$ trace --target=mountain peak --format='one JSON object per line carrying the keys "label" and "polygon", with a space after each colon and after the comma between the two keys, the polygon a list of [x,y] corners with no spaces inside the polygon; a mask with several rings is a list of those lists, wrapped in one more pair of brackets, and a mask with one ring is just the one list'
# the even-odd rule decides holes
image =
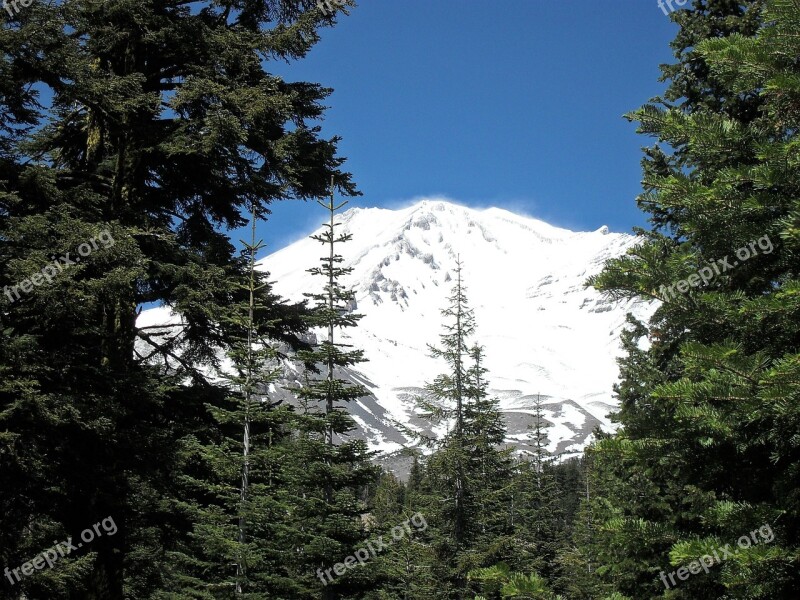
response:
{"label": "mountain peak", "polygon": [[[620,354],[619,339],[628,311],[643,317],[650,307],[633,302],[612,303],[584,285],[587,278],[601,269],[605,259],[622,254],[637,241],[633,236],[609,233],[605,227],[592,232],[573,232],[501,208],[474,209],[440,198],[425,198],[397,211],[381,208],[351,208],[339,217],[343,229],[353,235],[352,241],[339,247],[345,266],[353,270],[343,283],[356,292],[355,310],[365,315],[358,328],[348,333],[350,343],[365,350],[367,361],[352,376],[371,382],[374,403],[373,418],[362,415],[364,435],[375,450],[398,449],[397,434],[388,423],[393,419],[411,426],[418,420],[411,400],[443,367],[428,357],[427,344],[437,342],[442,323],[440,313],[452,288],[457,257],[461,259],[468,296],[477,316],[476,340],[486,347],[486,366],[490,369],[491,389],[500,398],[503,410],[522,430],[510,428],[511,438],[524,434],[524,423],[530,414],[530,399],[540,392],[553,407],[553,449],[584,445],[595,425],[612,426],[605,416],[614,405],[612,389],[618,370],[614,360]],[[305,238],[267,257],[260,265],[272,273],[276,292],[289,299],[302,299],[304,293],[321,289],[322,283],[305,271],[319,261],[319,244]],[[388,421],[377,414],[392,415]]]}

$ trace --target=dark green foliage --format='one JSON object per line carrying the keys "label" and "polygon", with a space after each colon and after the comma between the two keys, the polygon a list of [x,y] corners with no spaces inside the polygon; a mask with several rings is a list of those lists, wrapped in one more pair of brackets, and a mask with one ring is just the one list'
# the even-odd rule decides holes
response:
{"label": "dark green foliage", "polygon": [[508,551],[504,549],[512,541],[511,534],[512,530],[508,510],[513,488],[513,467],[510,450],[504,450],[506,427],[497,399],[488,395],[487,369],[483,368],[483,348],[476,344],[469,349],[470,367],[467,372],[468,387],[466,392],[467,402],[464,408],[464,438],[468,455],[466,483],[476,501],[476,509],[471,530],[471,542],[473,549],[473,562],[483,565],[494,561]]}
{"label": "dark green foliage", "polygon": [[[410,484],[403,484],[392,474],[384,474],[376,490],[370,520],[369,536],[372,541],[379,535],[392,542],[366,567],[374,573],[373,591],[364,597],[376,600],[431,600],[437,597],[438,584],[431,567],[435,560],[426,515],[418,510],[423,504],[419,493],[414,491]],[[409,533],[396,541],[392,536],[392,529],[409,520],[413,523]],[[422,468],[417,464],[417,470],[422,478]]]}
{"label": "dark green foliage", "polygon": [[[640,244],[589,282],[612,297],[660,300],[649,323],[631,319],[623,340],[617,434],[601,434],[584,458],[557,463],[548,454],[543,402],[537,399],[528,457],[512,461],[497,400],[489,396],[483,349],[471,340],[477,327],[460,274],[444,312],[444,333],[430,354],[446,366],[420,401],[427,418],[451,427],[426,458],[416,457],[407,483],[376,471],[364,442],[356,439],[347,404],[368,394],[348,373],[366,354],[341,342],[341,332],[359,323],[339,248],[352,234],[338,230],[333,189],[348,197],[357,193],[336,152],[338,139],[322,140],[317,125],[330,90],[308,83],[288,83],[265,68],[271,60],[299,60],[318,40],[318,30],[338,17],[310,0],[175,3],[159,0],[34,2],[0,30],[0,538],[0,563],[12,569],[110,516],[118,526],[49,568],[0,586],[2,598],[116,600],[249,598],[319,600],[459,600],[515,598],[621,600],[632,598],[794,600],[800,587],[800,283],[796,274],[800,249],[800,45],[798,0],[699,0],[676,13],[675,64],[662,66],[665,94],[627,116],[657,143],[644,151],[641,207],[650,218]],[[280,301],[254,263],[262,244],[253,238],[238,256],[227,231],[266,217],[273,200],[322,198],[331,185],[327,225],[315,238],[327,252],[313,272],[325,283],[299,306]],[[273,398],[278,343],[297,351],[307,378],[291,408]],[[756,531],[762,538],[711,569],[665,588],[665,576]],[[330,575],[335,565],[415,517],[426,522],[343,576]],[[174,311],[170,323],[143,324],[140,309],[154,303]],[[312,332],[323,340],[304,344],[296,336]],[[709,268],[722,258],[734,263],[724,271]]]}
{"label": "dark green foliage", "polygon": [[540,575],[551,581],[555,578],[557,556],[569,535],[569,526],[565,509],[565,498],[569,492],[575,493],[574,489],[562,488],[557,475],[558,468],[546,448],[548,441],[546,431],[550,424],[545,420],[541,395],[537,395],[534,407],[532,435],[526,457],[517,464],[516,475],[513,481],[514,525],[514,553],[505,560],[516,571]]}
{"label": "dark green foliage", "polygon": [[[622,362],[620,434],[598,444],[595,464],[600,496],[587,507],[595,521],[602,522],[592,551],[600,578],[624,594],[679,598],[793,598],[800,586],[796,568],[799,539],[797,440],[800,430],[798,384],[797,234],[794,227],[799,187],[796,153],[798,80],[796,34],[800,7],[790,0],[767,0],[763,15],[754,6],[745,14],[738,3],[731,3],[721,32],[695,27],[711,18],[703,8],[686,17],[684,39],[692,38],[692,54],[705,68],[693,72],[688,54],[671,74],[694,72],[697,82],[676,87],[688,95],[682,107],[657,111],[647,107],[635,113],[643,131],[674,147],[675,155],[658,166],[645,162],[645,193],[640,204],[652,215],[653,228],[642,245],[625,258],[614,261],[592,283],[615,296],[656,296],[665,301],[648,324],[636,324],[625,340],[628,355]],[[774,529],[775,539],[743,550],[705,574],[695,575],[667,591],[661,575],[689,565],[711,550],[732,543],[766,525]],[[699,271],[711,261],[730,256],[731,268],[681,294],[665,294],[665,289]],[[642,350],[637,342],[648,334],[650,347]],[[752,22],[765,23],[752,38]]]}
{"label": "dark green foliage", "polygon": [[289,492],[296,498],[292,512],[294,526],[298,532],[294,578],[306,588],[297,598],[358,598],[370,587],[368,572],[362,569],[349,570],[343,577],[331,574],[330,569],[354,553],[367,535],[361,515],[367,512],[366,489],[375,482],[378,470],[369,463],[370,455],[363,440],[349,438],[355,424],[346,409],[346,403],[369,394],[364,387],[346,378],[346,369],[363,361],[363,351],[344,344],[336,337],[342,330],[356,326],[361,317],[350,310],[354,294],[342,284],[341,278],[350,273],[350,269],[342,267],[343,257],[338,253],[337,245],[351,240],[351,233],[338,233],[335,214],[345,203],[335,205],[332,188],[328,204],[319,203],[328,211],[329,220],[321,234],[311,237],[325,246],[325,255],[321,259],[321,265],[308,271],[324,279],[325,285],[322,293],[306,294],[316,303],[308,319],[309,326],[319,328],[327,334],[327,338],[297,355],[308,367],[307,383],[296,392],[304,408],[295,419],[298,435],[291,448],[292,469]]}
{"label": "dark green foliage", "polygon": [[434,451],[427,461],[424,476],[412,472],[412,486],[431,525],[428,535],[432,552],[431,573],[440,584],[432,598],[465,598],[472,593],[466,575],[471,570],[504,559],[513,543],[511,521],[508,508],[511,502],[513,466],[508,451],[502,449],[505,437],[505,427],[496,399],[489,398],[482,347],[468,344],[475,328],[474,315],[468,304],[460,263],[457,263],[456,282],[447,307],[441,313],[446,320],[439,346],[430,346],[432,358],[442,359],[448,369],[426,387],[427,397],[419,399],[426,416],[434,422],[446,421],[452,427],[442,440],[431,440]]}
{"label": "dark green foliage", "polygon": [[[12,567],[111,515],[120,528],[114,536],[103,536],[48,571],[38,572],[15,587],[29,598],[146,598],[159,589],[191,523],[175,508],[186,463],[175,442],[193,435],[205,446],[219,433],[205,405],[225,406],[225,389],[206,380],[207,371],[236,340],[238,325],[222,316],[246,297],[247,263],[235,255],[224,229],[243,225],[252,205],[262,217],[274,199],[321,197],[332,174],[345,194],[356,193],[348,175],[338,172],[337,139],[322,140],[312,121],[320,116],[329,90],[308,83],[287,83],[264,70],[264,60],[301,58],[318,39],[316,29],[336,18],[323,15],[312,0],[268,4],[260,1],[183,3],[131,0],[73,0],[55,3],[34,2],[0,30],[0,115],[0,286],[16,286],[94,238],[108,241],[30,292],[0,296],[0,330],[3,336],[0,427],[2,431],[1,562]],[[303,327],[300,309],[279,304],[266,288],[256,294],[266,313],[257,318],[258,334],[290,342]],[[168,330],[136,326],[141,305],[163,303],[180,315],[180,323]],[[214,474],[226,480],[236,469],[231,466]]]}
{"label": "dark green foliage", "polygon": [[471,392],[468,370],[468,339],[475,330],[474,314],[469,306],[461,276],[462,269],[459,261],[456,267],[457,278],[453,291],[448,299],[449,305],[440,312],[446,321],[443,327],[444,333],[440,335],[440,346],[429,346],[432,357],[445,361],[447,371],[437,376],[434,381],[426,385],[427,396],[419,401],[428,418],[435,422],[447,421],[452,427],[443,439],[432,441],[437,449],[427,461],[427,474],[430,495],[424,509],[434,524],[434,543],[435,561],[431,567],[441,582],[440,598],[459,597],[466,589],[466,574],[469,569],[463,563],[468,537],[477,524],[474,519],[478,510],[477,491],[468,484],[467,477],[471,457],[467,431],[466,408],[470,393],[477,394],[477,389]]}
{"label": "dark green foliage", "polygon": [[167,598],[245,598],[265,598],[294,593],[296,587],[289,573],[284,549],[297,534],[287,524],[286,514],[290,506],[282,491],[286,485],[285,457],[290,441],[294,413],[290,408],[270,399],[269,390],[279,372],[276,368],[278,357],[269,340],[258,336],[257,325],[268,313],[268,306],[258,304],[257,300],[268,287],[265,274],[256,271],[256,256],[264,244],[255,238],[256,219],[254,215],[251,242],[241,241],[249,267],[249,278],[244,286],[249,298],[246,304],[229,307],[222,318],[231,329],[239,332],[232,340],[230,352],[231,367],[223,373],[229,384],[229,392],[216,403],[206,403],[210,422],[208,429],[194,432],[180,441],[182,499],[175,503],[175,512],[193,524],[192,533],[185,542],[170,553],[164,592],[156,596]]}

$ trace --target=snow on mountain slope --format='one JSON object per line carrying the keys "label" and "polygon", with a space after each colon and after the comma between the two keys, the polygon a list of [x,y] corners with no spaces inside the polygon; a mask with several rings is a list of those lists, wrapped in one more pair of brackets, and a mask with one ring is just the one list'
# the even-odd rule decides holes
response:
{"label": "snow on mountain slope", "polygon": [[[606,259],[622,254],[636,242],[631,235],[610,233],[605,226],[594,232],[574,232],[496,208],[475,210],[441,200],[425,200],[402,210],[352,208],[339,216],[341,230],[353,234],[353,240],[337,248],[354,272],[342,282],[356,291],[357,305],[351,308],[365,316],[346,342],[365,350],[369,360],[349,375],[367,385],[373,394],[353,407],[353,415],[370,447],[385,453],[399,450],[406,442],[395,423],[425,430],[426,425],[415,414],[413,398],[444,366],[428,357],[427,344],[437,344],[442,322],[440,313],[453,286],[456,257],[463,261],[463,276],[478,325],[475,339],[485,346],[491,393],[499,397],[509,428],[509,443],[525,446],[533,399],[539,393],[544,399],[552,451],[578,450],[586,444],[595,425],[611,428],[607,415],[613,408],[612,386],[618,375],[619,337],[628,311],[642,318],[651,312],[651,306],[636,302],[613,303],[583,285],[587,277],[598,272]],[[307,237],[269,256],[258,264],[270,273],[277,293],[291,299],[302,299],[303,293],[320,290],[323,282],[305,271],[319,262],[325,248]]]}

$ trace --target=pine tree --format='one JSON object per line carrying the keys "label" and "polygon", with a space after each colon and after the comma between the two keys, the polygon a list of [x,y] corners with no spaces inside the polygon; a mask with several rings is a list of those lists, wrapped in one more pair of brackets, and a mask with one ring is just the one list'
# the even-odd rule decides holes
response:
{"label": "pine tree", "polygon": [[470,367],[467,372],[466,401],[464,411],[464,443],[469,459],[465,476],[466,486],[476,501],[474,514],[471,518],[471,546],[473,555],[472,562],[477,565],[486,565],[507,559],[509,551],[516,552],[515,541],[512,537],[512,529],[507,510],[512,495],[514,467],[510,449],[504,448],[506,433],[505,421],[499,407],[499,401],[488,393],[487,370],[484,366],[484,348],[475,343],[469,350]]}
{"label": "pine tree", "polygon": [[[262,215],[273,200],[322,197],[332,173],[345,194],[356,193],[348,175],[338,172],[337,139],[324,140],[311,122],[320,117],[328,90],[309,83],[288,83],[264,70],[265,59],[291,60],[303,57],[318,39],[317,28],[335,22],[310,0],[269,4],[254,0],[184,4],[114,0],[100,3],[80,0],[63,3],[33,3],[2,28],[3,67],[0,71],[3,188],[0,228],[0,284],[3,288],[2,329],[8,352],[3,355],[0,424],[11,470],[0,494],[0,503],[10,509],[0,517],[5,564],[21,564],[57,540],[72,536],[110,516],[119,527],[114,536],[103,536],[51,569],[15,585],[29,597],[75,596],[116,600],[147,597],[161,587],[166,552],[179,549],[192,526],[174,511],[183,465],[174,442],[196,433],[205,441],[214,431],[204,405],[219,403],[225,388],[205,376],[236,334],[236,327],[218,317],[243,299],[248,267],[236,255],[225,231],[243,226],[253,202]],[[272,305],[270,318],[258,327],[287,342],[302,326],[302,309],[259,299]],[[155,303],[171,307],[179,318],[172,328],[136,326],[141,306]],[[28,291],[14,287],[47,269],[51,280]],[[65,257],[82,261],[55,268],[52,256]],[[53,102],[38,103],[37,90],[49,88]]]}
{"label": "pine tree", "polygon": [[545,418],[541,394],[537,394],[533,407],[533,422],[530,428],[532,433],[526,457],[518,463],[513,483],[515,511],[514,520],[514,545],[516,552],[506,560],[515,571],[536,573],[548,580],[555,579],[556,559],[569,534],[563,506],[563,493],[553,466],[553,459],[547,449],[548,442],[547,431],[550,425]]}
{"label": "pine tree", "polygon": [[532,438],[530,443],[531,451],[531,458],[533,469],[536,474],[536,487],[541,489],[541,475],[544,471],[546,465],[552,462],[547,446],[550,442],[546,432],[552,425],[544,418],[544,407],[541,395],[537,394],[536,398],[533,405],[533,424],[529,427],[532,431]]}
{"label": "pine tree", "polygon": [[453,420],[453,427],[441,445],[447,451],[438,455],[431,463],[439,466],[438,472],[449,479],[446,485],[450,490],[445,512],[448,516],[449,535],[456,549],[464,543],[470,499],[465,488],[466,469],[469,460],[465,440],[465,404],[468,399],[469,376],[467,362],[469,337],[475,332],[474,312],[469,308],[465,287],[462,281],[462,266],[460,260],[456,263],[456,282],[452,293],[448,299],[449,305],[441,311],[443,317],[453,322],[444,324],[444,333],[440,335],[440,347],[429,345],[431,358],[444,360],[448,368],[447,372],[436,377],[434,381],[424,386],[427,396],[422,403],[428,418],[436,420]]}
{"label": "pine tree", "polygon": [[478,390],[470,379],[468,340],[475,330],[474,313],[470,310],[462,277],[462,265],[459,259],[456,264],[456,280],[447,305],[441,312],[445,320],[439,346],[429,345],[430,357],[443,361],[448,369],[425,386],[425,395],[417,400],[424,418],[435,424],[446,422],[450,429],[442,439],[423,438],[423,443],[435,449],[426,462],[424,475],[418,495],[424,513],[432,524],[429,532],[432,548],[431,574],[439,584],[435,592],[435,598],[461,598],[468,593],[467,573],[470,569],[469,540],[474,527],[478,504],[467,478],[471,460],[467,439],[469,424],[465,418],[470,395],[474,397]]}
{"label": "pine tree", "polygon": [[[435,559],[427,532],[427,520],[422,521],[424,527],[416,526],[425,516],[418,509],[424,505],[420,500],[419,494],[412,491],[392,474],[384,474],[376,491],[370,518],[370,539],[380,535],[393,541],[369,565],[375,574],[374,590],[365,597],[369,600],[434,600],[437,596],[438,583],[433,576],[431,567]],[[398,541],[391,536],[393,528],[405,522],[414,522],[414,527]],[[421,466],[416,462],[419,479],[423,476]]]}
{"label": "pine tree", "polygon": [[352,269],[341,266],[345,259],[338,252],[338,246],[352,239],[352,233],[339,231],[335,213],[347,204],[335,204],[333,183],[329,202],[321,204],[330,216],[322,232],[311,237],[324,246],[327,254],[320,259],[321,266],[309,269],[310,273],[325,279],[324,292],[307,294],[316,304],[307,323],[326,332],[328,336],[309,350],[298,353],[298,358],[308,366],[309,378],[305,385],[296,392],[306,408],[298,417],[299,437],[293,446],[291,490],[298,500],[293,510],[294,525],[301,533],[297,543],[296,578],[305,586],[306,594],[297,597],[320,597],[324,600],[361,597],[370,584],[366,571],[357,568],[340,577],[331,571],[337,563],[352,555],[366,535],[361,515],[367,511],[365,496],[368,487],[376,482],[377,470],[369,462],[370,455],[363,440],[347,438],[356,425],[343,405],[369,394],[363,386],[346,378],[346,370],[364,361],[363,352],[337,339],[337,333],[356,326],[361,316],[351,311],[356,296],[340,282]]}
{"label": "pine tree", "polygon": [[[792,168],[797,128],[797,63],[789,57],[797,55],[798,6],[793,1],[768,0],[764,14],[749,14],[764,24],[754,37],[735,32],[696,42],[694,50],[704,61],[721,97],[736,99],[756,98],[757,112],[744,118],[738,113],[701,106],[655,114],[639,111],[644,130],[679,149],[682,169],[646,172],[648,208],[655,230],[668,227],[674,232],[674,243],[664,244],[657,231],[630,257],[612,262],[594,284],[614,295],[657,295],[665,302],[648,324],[635,325],[638,334],[648,333],[653,344],[648,351],[630,349],[624,363],[622,433],[597,446],[607,478],[606,502],[617,509],[602,528],[611,535],[598,555],[607,577],[621,593],[684,594],[688,597],[787,598],[795,596],[799,580],[790,566],[797,551],[798,514],[785,498],[797,492],[797,356],[799,338],[796,318],[797,238],[793,224],[797,208],[797,170]],[[678,592],[666,592],[663,576],[768,524],[776,539],[744,549],[708,573],[680,583]],[[665,288],[704,270],[720,258],[731,260],[702,285],[688,285],[684,294],[664,294]]]}
{"label": "pine tree", "polygon": [[427,461],[423,481],[415,486],[423,490],[420,498],[432,523],[429,536],[434,550],[433,576],[442,583],[437,598],[471,598],[471,587],[466,576],[470,570],[502,560],[512,551],[511,524],[508,517],[513,466],[508,451],[501,448],[505,440],[505,425],[496,399],[489,397],[483,351],[481,345],[469,343],[475,329],[474,315],[469,305],[462,277],[462,266],[459,260],[456,265],[456,280],[446,308],[441,311],[445,320],[439,346],[429,346],[432,358],[443,360],[448,369],[425,386],[426,396],[418,400],[425,417],[434,423],[447,422],[452,428],[441,440],[425,440],[435,450]]}
{"label": "pine tree", "polygon": [[256,256],[265,246],[256,236],[257,214],[253,212],[250,242],[242,240],[243,258],[248,265],[249,279],[241,285],[247,294],[242,303],[227,308],[220,320],[239,334],[233,339],[229,353],[230,365],[224,365],[221,375],[229,384],[228,392],[216,402],[206,404],[212,427],[182,440],[180,453],[183,463],[183,500],[175,508],[193,524],[193,531],[185,546],[171,553],[169,565],[170,578],[166,586],[170,598],[214,597],[221,598],[290,594],[294,588],[286,570],[283,555],[287,542],[292,537],[285,524],[286,504],[280,500],[280,491],[285,484],[282,461],[291,435],[292,411],[279,400],[272,401],[269,391],[279,374],[277,353],[270,339],[262,337],[260,331],[269,320],[270,306],[261,301],[271,298],[265,274],[256,270]]}

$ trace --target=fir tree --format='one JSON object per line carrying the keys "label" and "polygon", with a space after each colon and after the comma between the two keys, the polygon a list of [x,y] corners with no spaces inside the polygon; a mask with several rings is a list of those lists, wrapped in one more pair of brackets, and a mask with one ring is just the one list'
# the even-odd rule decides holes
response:
{"label": "fir tree", "polygon": [[[288,83],[264,70],[265,59],[291,60],[303,57],[318,39],[317,28],[334,22],[336,15],[324,15],[311,0],[267,4],[262,1],[181,3],[79,0],[63,3],[33,3],[2,28],[3,67],[0,71],[3,188],[0,228],[0,285],[9,287],[1,308],[5,347],[0,415],[10,474],[0,496],[9,509],[0,520],[5,564],[21,564],[56,540],[72,536],[110,516],[116,520],[118,533],[100,538],[51,569],[16,585],[27,597],[146,598],[162,585],[165,552],[180,549],[192,526],[174,511],[183,465],[174,443],[196,432],[204,444],[214,433],[204,405],[219,403],[224,387],[208,380],[202,365],[213,366],[237,333],[234,324],[221,322],[226,307],[242,301],[248,266],[236,257],[225,230],[242,226],[254,202],[262,215],[273,200],[322,197],[332,173],[345,194],[356,193],[348,175],[338,172],[337,139],[325,140],[310,122],[321,116],[328,90],[309,83]],[[273,313],[258,328],[286,341],[302,328],[301,310],[260,297]],[[13,287],[91,241],[103,243],[28,293]],[[136,325],[141,307],[152,302],[173,308],[180,322],[168,330]],[[53,101],[39,105],[36,89],[51,91]]]}
{"label": "fir tree", "polygon": [[447,511],[452,541],[457,548],[463,543],[466,531],[468,497],[465,485],[466,470],[469,459],[465,441],[465,403],[468,398],[469,379],[467,362],[469,337],[474,333],[475,326],[474,313],[469,307],[465,287],[462,281],[462,266],[460,260],[456,263],[456,282],[452,293],[448,299],[449,305],[441,311],[443,317],[453,322],[443,324],[444,333],[440,335],[440,347],[429,345],[431,358],[444,360],[448,368],[447,372],[436,377],[434,381],[424,386],[428,397],[421,403],[429,419],[438,420],[453,420],[453,428],[444,441],[443,446],[448,451],[438,455],[436,463],[441,463],[440,473],[447,476],[450,481],[447,485],[451,490]]}
{"label": "fir tree", "polygon": [[545,466],[551,462],[550,458],[550,454],[547,448],[549,441],[547,434],[547,430],[552,426],[545,418],[542,398],[540,394],[537,394],[533,406],[533,425],[528,427],[532,430],[532,438],[530,442],[531,452],[530,452],[532,464],[534,471],[537,475],[537,488],[541,488],[541,482],[539,477],[544,471]]}
{"label": "fir tree", "polygon": [[536,573],[548,580],[554,580],[556,568],[556,558],[569,534],[563,506],[563,494],[553,467],[553,459],[547,449],[548,442],[547,429],[551,426],[545,419],[541,394],[537,394],[533,408],[533,423],[529,426],[532,432],[526,458],[518,463],[513,483],[515,512],[514,519],[514,545],[516,552],[506,560],[516,571]]}
{"label": "fir tree", "polygon": [[260,303],[270,298],[266,274],[256,271],[256,255],[265,245],[256,238],[257,215],[253,212],[251,240],[241,242],[250,277],[242,285],[246,294],[243,303],[227,308],[220,320],[238,334],[233,340],[229,352],[230,366],[223,369],[222,375],[229,383],[228,393],[216,402],[208,402],[207,408],[211,426],[182,440],[181,448],[183,495],[188,499],[176,504],[177,511],[193,524],[193,532],[184,546],[171,552],[167,571],[171,574],[166,586],[170,598],[214,597],[260,597],[292,593],[294,587],[287,573],[282,555],[291,535],[285,524],[286,504],[281,502],[280,491],[285,484],[282,461],[291,433],[292,412],[278,400],[272,401],[269,391],[280,371],[276,366],[279,358],[271,340],[258,333],[270,316],[270,306]]}
{"label": "fir tree", "polygon": [[499,407],[499,401],[488,393],[487,370],[484,366],[484,348],[475,343],[469,350],[470,367],[467,372],[467,385],[464,413],[464,443],[469,459],[466,475],[466,485],[476,502],[474,514],[471,518],[471,546],[474,556],[472,560],[475,565],[486,565],[507,559],[509,552],[513,553],[517,551],[507,510],[512,493],[514,469],[510,449],[504,448],[506,433],[505,421]]}
{"label": "fir tree", "polygon": [[[752,97],[759,111],[744,118],[740,112],[699,105],[657,114],[643,110],[637,113],[645,131],[678,148],[682,168],[646,172],[647,198],[655,233],[630,257],[611,262],[594,284],[614,295],[660,295],[665,302],[647,326],[635,325],[636,334],[649,333],[653,345],[646,351],[630,348],[624,363],[622,430],[618,437],[600,442],[598,453],[606,478],[606,502],[617,514],[605,514],[607,541],[598,551],[601,568],[621,593],[684,594],[688,597],[789,598],[796,594],[798,580],[789,567],[797,547],[797,512],[784,499],[797,491],[796,455],[797,415],[797,325],[789,316],[795,311],[797,232],[791,227],[797,208],[796,169],[791,168],[797,128],[796,93],[796,42],[798,7],[792,1],[767,1],[762,27],[754,37],[733,31],[696,42],[694,51],[707,64],[721,101],[728,105]],[[687,565],[711,550],[766,525],[775,525],[775,540],[742,551],[702,577],[694,577],[667,593],[662,575]],[[674,298],[656,292],[726,256],[737,265]],[[666,245],[658,230],[670,227],[676,238]],[[762,14],[750,13],[746,18],[762,20]]]}
{"label": "fir tree", "polygon": [[335,213],[347,204],[335,204],[333,183],[329,202],[321,204],[330,216],[322,232],[311,237],[324,246],[327,254],[320,259],[321,265],[308,270],[326,281],[322,292],[307,294],[316,304],[307,323],[326,332],[327,337],[309,350],[298,353],[298,357],[309,367],[309,380],[296,392],[307,408],[297,419],[299,437],[293,447],[291,492],[299,499],[293,511],[294,524],[301,533],[297,543],[296,578],[305,586],[306,594],[298,597],[321,597],[325,600],[359,597],[371,586],[365,570],[353,570],[339,577],[330,570],[353,553],[366,534],[360,515],[366,512],[365,494],[368,486],[376,482],[376,470],[369,462],[370,455],[363,440],[348,438],[355,425],[344,405],[369,393],[363,386],[346,378],[346,370],[364,361],[363,351],[342,342],[336,335],[356,326],[362,316],[350,311],[356,297],[340,282],[352,269],[341,266],[345,259],[338,252],[338,246],[352,239],[352,233],[339,231]]}
{"label": "fir tree", "polygon": [[[393,542],[368,565],[375,573],[374,591],[365,597],[370,600],[387,600],[391,599],[412,600],[433,600],[436,596],[438,585],[433,575],[431,567],[435,560],[426,527],[417,527],[421,517],[426,520],[422,523],[427,526],[427,520],[419,508],[423,506],[418,493],[412,491],[392,474],[384,474],[376,491],[371,516],[370,536],[373,540],[377,534]],[[392,529],[408,521],[415,524],[404,537],[398,540],[392,539]],[[418,478],[422,477],[422,467],[417,463]]]}
{"label": "fir tree", "polygon": [[433,358],[442,359],[448,369],[424,387],[428,395],[418,401],[426,417],[433,422],[449,422],[453,428],[440,440],[426,440],[435,450],[427,461],[421,499],[432,523],[430,535],[435,555],[433,576],[444,583],[438,591],[438,598],[470,598],[471,590],[466,575],[470,570],[502,560],[512,551],[511,527],[507,510],[511,495],[512,464],[508,451],[499,447],[505,442],[505,425],[496,399],[489,397],[482,346],[468,343],[475,329],[474,315],[469,305],[462,277],[461,261],[456,264],[456,281],[447,307],[441,311],[445,320],[439,346],[429,346]]}

